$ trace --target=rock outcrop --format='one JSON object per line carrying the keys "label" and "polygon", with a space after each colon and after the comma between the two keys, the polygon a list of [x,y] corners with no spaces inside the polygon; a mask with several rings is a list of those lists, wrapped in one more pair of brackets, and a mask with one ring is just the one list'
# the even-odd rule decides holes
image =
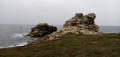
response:
{"label": "rock outcrop", "polygon": [[32,28],[31,27],[31,32],[26,36],[37,37],[42,37],[46,35],[50,34],[58,30],[57,29],[57,28],[53,26],[49,25],[46,23],[41,23],[36,26]]}
{"label": "rock outcrop", "polygon": [[75,16],[70,19],[71,20],[66,21],[64,25],[63,24],[63,29],[56,31],[57,30],[56,27],[47,25],[48,24],[39,24],[35,27],[30,30],[32,30],[30,34],[29,35],[33,37],[40,37],[40,38],[30,44],[34,44],[38,43],[52,40],[56,39],[60,39],[58,38],[66,34],[67,33],[71,32],[77,34],[81,33],[86,34],[100,34],[102,33],[98,32],[99,28],[97,25],[96,26],[94,21],[96,17],[97,16],[93,13],[90,13],[86,15],[84,15],[81,13],[76,13]]}
{"label": "rock outcrop", "polygon": [[57,39],[61,36],[67,33],[71,32],[77,34],[81,33],[86,34],[101,34],[101,33],[97,31],[99,31],[99,27],[97,25],[96,26],[94,21],[96,17],[97,16],[93,13],[90,13],[86,15],[84,15],[81,13],[76,13],[75,16],[70,19],[71,20],[66,21],[64,25],[63,24],[63,29],[52,33],[52,34],[49,35],[49,40]]}
{"label": "rock outcrop", "polygon": [[100,34],[98,33],[99,27],[96,25],[95,24],[94,19],[95,21],[96,15],[94,13],[90,13],[86,15],[84,15],[81,13],[76,13],[75,16],[70,19],[71,20],[66,21],[63,27],[63,30],[66,31],[67,30],[75,33],[78,32],[82,32],[84,34]]}

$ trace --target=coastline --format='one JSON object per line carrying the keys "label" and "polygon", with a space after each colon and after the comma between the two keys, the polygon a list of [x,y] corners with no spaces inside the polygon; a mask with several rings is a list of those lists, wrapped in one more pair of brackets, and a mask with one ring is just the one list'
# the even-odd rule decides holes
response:
{"label": "coastline", "polygon": [[[6,46],[5,48],[5,46],[1,46],[0,49],[13,48],[25,46],[30,45],[35,45],[33,44],[29,44],[37,40],[38,39],[40,38],[34,38],[34,40],[30,41],[26,41],[26,42],[15,45]],[[115,34],[116,35],[120,35],[120,33],[102,33],[105,34],[109,34],[107,35],[111,34],[109,35]],[[48,40],[48,42],[49,42],[49,41]]]}
{"label": "coastline", "polygon": [[22,46],[26,46],[27,44],[27,42],[23,42],[25,43],[21,43],[16,45],[4,46],[0,46],[0,49],[9,48],[18,47]]}
{"label": "coastline", "polygon": [[[77,35],[73,33],[70,33],[66,34],[62,36],[58,39],[50,41],[45,42],[38,44],[27,45],[22,47],[18,47],[8,48],[0,49],[0,57],[10,57],[8,56],[16,57],[16,55],[20,54],[19,55],[18,57],[24,57],[28,56],[35,57],[39,56],[40,57],[53,57],[57,56],[66,57],[66,56],[68,57],[72,55],[74,55],[80,57],[87,57],[88,55],[94,57],[99,56],[97,57],[102,57],[104,56],[109,57],[113,57],[113,56],[117,57],[120,56],[120,51],[119,47],[120,49],[119,43],[120,45],[120,33],[111,33],[107,34],[107,33],[99,35],[91,35],[79,34]],[[36,55],[33,55],[34,54]]]}

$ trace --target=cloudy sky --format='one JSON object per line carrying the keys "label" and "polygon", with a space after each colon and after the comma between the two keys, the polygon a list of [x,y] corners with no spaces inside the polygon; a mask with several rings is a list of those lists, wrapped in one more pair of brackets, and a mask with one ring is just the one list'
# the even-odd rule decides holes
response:
{"label": "cloudy sky", "polygon": [[97,17],[95,20],[95,23],[98,25],[103,25],[107,26],[105,25],[114,26],[120,26],[120,0],[0,0],[0,24],[31,24],[46,23],[54,25],[63,25],[65,22],[67,20],[74,16],[74,14],[80,12],[78,13],[83,13],[84,15],[93,12],[91,13],[96,13]]}

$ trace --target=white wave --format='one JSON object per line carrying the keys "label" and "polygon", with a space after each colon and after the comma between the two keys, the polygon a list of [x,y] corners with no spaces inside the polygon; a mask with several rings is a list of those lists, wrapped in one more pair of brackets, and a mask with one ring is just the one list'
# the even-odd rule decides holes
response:
{"label": "white wave", "polygon": [[22,42],[24,43],[17,44],[16,46],[24,46],[28,43],[26,42]]}
{"label": "white wave", "polygon": [[21,33],[23,34],[17,33],[14,34],[10,37],[15,38],[20,37],[24,37],[25,34],[28,34],[26,33]]}

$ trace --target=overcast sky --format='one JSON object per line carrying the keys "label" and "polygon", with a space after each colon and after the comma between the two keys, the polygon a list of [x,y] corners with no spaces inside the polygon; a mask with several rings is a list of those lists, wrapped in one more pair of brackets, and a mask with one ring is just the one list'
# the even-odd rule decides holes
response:
{"label": "overcast sky", "polygon": [[96,13],[97,18],[95,19],[95,23],[98,25],[120,26],[120,0],[0,0],[0,24],[31,24],[46,23],[54,25],[63,25],[65,22],[67,20],[74,16],[75,13],[83,13],[84,15],[93,12],[91,13]]}

